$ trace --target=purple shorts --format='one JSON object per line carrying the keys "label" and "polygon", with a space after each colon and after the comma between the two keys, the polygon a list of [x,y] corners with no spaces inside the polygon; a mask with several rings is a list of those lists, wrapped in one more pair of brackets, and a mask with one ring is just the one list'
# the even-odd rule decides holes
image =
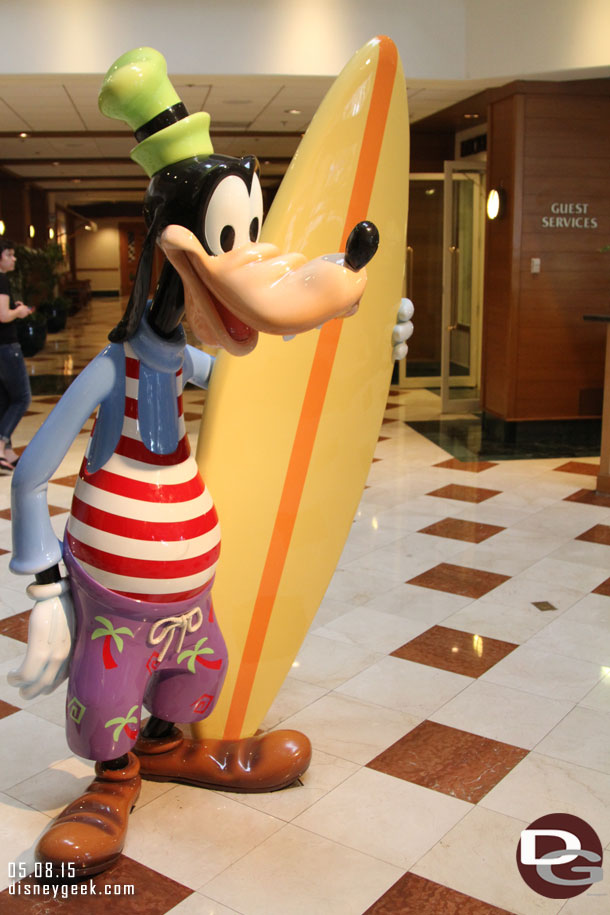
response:
{"label": "purple shorts", "polygon": [[64,542],[64,558],[69,574],[77,624],[77,629],[68,687],[66,732],[70,749],[81,757],[101,761],[118,758],[132,748],[137,738],[144,707],[158,718],[173,722],[190,722],[202,720],[210,714],[220,693],[227,670],[227,653],[224,640],[214,616],[211,599],[212,582],[196,596],[187,600],[158,605],[122,596],[105,588],[90,577],[75,560],[68,546]]}

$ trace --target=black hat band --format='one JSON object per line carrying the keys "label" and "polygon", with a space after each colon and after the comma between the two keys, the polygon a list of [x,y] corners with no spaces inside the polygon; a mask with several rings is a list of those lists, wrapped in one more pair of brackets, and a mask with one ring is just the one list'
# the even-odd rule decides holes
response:
{"label": "black hat band", "polygon": [[179,102],[174,105],[166,109],[144,124],[135,132],[135,138],[139,143],[161,130],[189,116],[188,110],[183,102]]}

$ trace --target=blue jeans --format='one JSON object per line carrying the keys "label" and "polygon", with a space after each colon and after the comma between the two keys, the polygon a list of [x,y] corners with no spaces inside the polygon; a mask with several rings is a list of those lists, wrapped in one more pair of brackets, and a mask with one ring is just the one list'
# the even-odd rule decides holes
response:
{"label": "blue jeans", "polygon": [[29,380],[26,367],[20,345],[16,343],[0,344],[0,440],[9,443],[13,432],[26,411],[31,401],[31,394]]}

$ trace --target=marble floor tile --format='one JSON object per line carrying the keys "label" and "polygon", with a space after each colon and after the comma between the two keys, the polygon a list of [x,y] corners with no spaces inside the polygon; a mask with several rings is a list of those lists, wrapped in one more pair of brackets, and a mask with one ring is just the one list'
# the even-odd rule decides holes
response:
{"label": "marble floor tile", "polygon": [[567,560],[547,557],[533,564],[523,572],[524,577],[539,581],[547,581],[570,588],[587,592],[591,591],[607,578],[607,567],[585,565]]}
{"label": "marble floor tile", "polygon": [[606,596],[610,596],[610,578],[608,578],[599,585],[594,589],[594,593],[600,594]]}
{"label": "marble floor tile", "polygon": [[[450,829],[469,812],[472,806],[462,800],[442,794],[365,767],[349,778],[294,820],[294,824],[338,843],[370,855],[398,867],[409,868]],[[407,812],[410,820],[418,824],[418,829],[405,829],[405,816]],[[372,832],[370,823],[376,821],[377,828]]]}
{"label": "marble floor tile", "polygon": [[314,747],[310,766],[298,782],[286,789],[279,791],[256,793],[239,793],[221,792],[223,796],[280,820],[290,822],[359,770],[359,766],[355,763],[321,752]]}
{"label": "marble floor tile", "polygon": [[291,668],[291,677],[325,689],[332,689],[373,664],[381,657],[381,653],[377,653],[355,644],[350,644],[331,638],[312,634],[307,636]]}
{"label": "marble floor tile", "polygon": [[527,755],[528,751],[429,721],[425,721],[369,763],[368,767],[385,773],[472,803],[477,803]]}
{"label": "marble floor tile", "polygon": [[501,532],[504,528],[479,522],[453,518],[446,518],[420,530],[419,533],[448,538],[475,543],[481,543]]}
{"label": "marble floor tile", "polygon": [[577,702],[585,697],[604,676],[604,668],[599,665],[530,647],[530,645],[520,646],[483,675],[482,680],[554,699]]}
{"label": "marble floor tile", "polygon": [[336,688],[336,694],[350,696],[359,700],[420,717],[429,715],[468,686],[472,681],[470,677],[394,657],[385,657],[361,673]]}
{"label": "marble floor tile", "polygon": [[[28,874],[34,865],[34,846],[40,834],[49,822],[48,817],[41,813],[5,794],[0,793],[0,891],[4,891],[12,880],[12,874],[19,874],[19,864]],[[0,911],[13,915],[7,904],[14,898],[7,893],[0,892]]]}
{"label": "marble floor tile", "polygon": [[367,603],[364,608],[403,617],[424,623],[427,627],[441,621],[463,607],[473,603],[471,598],[440,591],[435,591],[406,584],[401,584]]}
{"label": "marble floor tile", "polygon": [[428,629],[423,633],[392,652],[392,656],[435,667],[470,677],[479,677],[516,648],[515,644],[501,641],[485,636],[475,635],[441,626],[435,626]]}
{"label": "marble floor tile", "polygon": [[364,765],[377,754],[420,723],[421,717],[357,700],[346,695],[335,692],[322,698],[283,722],[283,727],[297,729],[307,734],[313,745],[323,752]]}
{"label": "marble floor tile", "polygon": [[403,869],[331,841],[302,828],[288,824],[278,832],[204,886],[203,891],[209,897],[238,912],[250,915],[330,915],[350,915],[364,911],[402,875]]}
{"label": "marble floor tile", "polygon": [[496,588],[507,580],[509,576],[456,565],[448,563],[442,563],[427,571],[405,582],[411,585],[458,594],[475,599],[481,597]]}
{"label": "marble floor tile", "polygon": [[433,721],[526,749],[532,749],[573,709],[573,703],[540,697],[534,702],[530,694],[477,679],[459,694],[430,716]]}
{"label": "marble floor tile", "polygon": [[168,911],[167,915],[241,915],[235,909],[231,909],[221,904],[199,892],[193,892],[185,900]]}
{"label": "marble floor tile", "polygon": [[519,915],[557,915],[565,900],[551,900],[534,893],[521,878],[516,865],[515,856],[521,832],[531,821],[523,821],[476,806],[429,852],[414,865],[412,872],[422,877],[437,881],[457,891]]}
{"label": "marble floor tile", "polygon": [[592,825],[604,845],[610,841],[610,820],[606,814],[610,804],[610,775],[542,754],[537,750],[531,752],[498,783],[481,801],[481,806],[515,818],[531,822],[551,812],[560,811],[578,816]]}
{"label": "marble floor tile", "polygon": [[608,726],[608,715],[595,709],[578,706],[571,711],[536,745],[536,752],[610,774],[610,730]]}
{"label": "marble floor tile", "polygon": [[[208,792],[186,786],[174,787],[141,809],[137,807],[131,817],[124,854],[193,889],[198,889],[282,827],[282,821],[215,792]],[[169,846],[173,854],[166,854]]]}
{"label": "marble floor tile", "polygon": [[610,545],[610,525],[604,524],[598,524],[578,536],[576,539],[608,546]]}
{"label": "marble floor tile", "polygon": [[435,490],[428,493],[429,496],[433,496],[448,500],[452,500],[479,503],[499,495],[501,491],[488,489],[481,487],[471,487],[458,484],[448,484],[448,485]]}
{"label": "marble floor tile", "polygon": [[610,508],[610,496],[588,489],[581,489],[569,496],[566,496],[566,501],[575,502],[588,505],[593,505],[605,508]]}
{"label": "marble floor tile", "polygon": [[565,614],[559,618],[552,621],[545,629],[533,636],[528,645],[529,647],[548,651],[600,665],[602,667],[610,666],[610,632],[607,626],[577,622],[572,619],[564,619]]}
{"label": "marble floor tile", "polygon": [[512,915],[508,911],[489,904],[412,873],[407,873],[402,877],[372,906],[363,915],[441,915],[441,913],[455,913],[461,915]]}
{"label": "marble floor tile", "polygon": [[406,641],[420,634],[428,628],[426,622],[415,620],[389,613],[384,613],[373,609],[370,603],[346,613],[324,627],[312,628],[312,635],[317,635],[366,648],[370,651],[386,654],[399,647]]}
{"label": "marble floor tile", "polygon": [[542,611],[531,602],[521,600],[510,606],[506,603],[501,603],[496,597],[496,591],[489,596],[471,603],[444,619],[444,625],[454,629],[459,629],[475,634],[519,644],[525,642],[551,622],[557,616],[564,612],[558,609]]}
{"label": "marble floor tile", "polygon": [[267,713],[261,725],[261,730],[269,730],[277,727],[282,721],[316,701],[327,693],[326,689],[307,682],[296,679],[288,675],[285,680]]}
{"label": "marble floor tile", "polygon": [[[71,755],[66,743],[63,729],[43,719],[35,717],[25,710],[0,719],[0,745],[2,749],[2,766],[0,770],[0,790],[4,790],[64,759]],[[36,753],[32,752],[32,741],[35,741]],[[24,740],[24,735],[30,735],[30,740]]]}
{"label": "marble floor tile", "polygon": [[480,473],[493,467],[497,466],[497,462],[483,461],[477,461],[463,462],[454,458],[452,458],[435,464],[434,466],[444,468],[472,473]]}
{"label": "marble floor tile", "polygon": [[605,667],[606,674],[601,681],[579,702],[579,706],[594,709],[608,713],[610,713],[610,667]]}
{"label": "marble floor tile", "polygon": [[555,471],[559,472],[595,476],[599,473],[599,464],[588,463],[577,461],[570,461],[555,468]]}
{"label": "marble floor tile", "polygon": [[515,604],[524,605],[534,605],[541,602],[550,603],[561,612],[572,606],[584,597],[586,592],[572,588],[567,588],[548,581],[535,581],[520,574],[515,576],[495,589],[489,598],[512,608]]}

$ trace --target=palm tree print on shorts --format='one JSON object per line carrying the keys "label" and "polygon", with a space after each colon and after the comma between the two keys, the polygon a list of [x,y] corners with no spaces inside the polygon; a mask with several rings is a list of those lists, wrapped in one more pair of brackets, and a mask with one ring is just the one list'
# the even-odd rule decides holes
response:
{"label": "palm tree print on shorts", "polygon": [[95,620],[103,625],[92,633],[91,640],[104,637],[103,649],[102,653],[104,666],[107,670],[118,667],[116,660],[113,658],[111,649],[113,640],[120,654],[122,653],[124,645],[122,635],[134,637],[133,632],[127,627],[122,627],[115,629],[111,622],[105,617],[96,615]]}
{"label": "palm tree print on shorts", "polygon": [[[138,709],[138,705],[134,705],[129,711],[125,717],[119,717],[111,719],[105,724],[105,728],[114,726],[113,739],[115,743],[119,741],[121,733],[123,729],[130,739],[136,739],[138,735],[139,725],[138,717],[133,713]],[[132,724],[136,725],[135,729],[128,727]]]}
{"label": "palm tree print on shorts", "polygon": [[206,660],[201,656],[214,653],[213,649],[209,647],[201,647],[208,641],[207,637],[203,637],[196,644],[193,649],[185,650],[180,653],[177,660],[179,665],[188,657],[187,668],[191,673],[195,674],[195,664],[198,663],[205,667],[215,669],[219,669],[222,664],[222,659],[218,659],[213,661]]}

